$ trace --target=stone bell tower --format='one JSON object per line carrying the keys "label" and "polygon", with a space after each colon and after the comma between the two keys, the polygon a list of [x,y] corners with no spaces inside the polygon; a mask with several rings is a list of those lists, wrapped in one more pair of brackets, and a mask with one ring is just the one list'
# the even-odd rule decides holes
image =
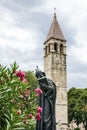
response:
{"label": "stone bell tower", "polygon": [[66,39],[65,39],[58,22],[57,20],[56,13],[54,13],[54,15],[52,23],[50,28],[48,34],[44,43],[44,70],[46,74],[47,77],[53,80],[57,87],[56,89],[57,89],[56,106],[56,118],[57,130],[61,129],[66,130],[67,130],[68,121],[67,116],[68,118],[67,109],[67,80],[66,63]]}

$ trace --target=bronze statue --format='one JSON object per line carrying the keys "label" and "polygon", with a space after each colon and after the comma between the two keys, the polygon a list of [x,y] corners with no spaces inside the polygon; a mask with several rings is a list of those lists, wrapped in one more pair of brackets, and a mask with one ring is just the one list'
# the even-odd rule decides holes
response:
{"label": "bronze statue", "polygon": [[41,120],[39,121],[37,121],[36,128],[36,130],[56,130],[56,126],[55,113],[55,109],[56,93],[56,86],[52,80],[46,78],[46,77],[45,73],[40,70],[37,68],[36,71],[36,76],[38,80],[40,87],[40,88],[43,92],[41,96],[40,97],[40,104],[39,104],[42,108],[43,110],[41,114]]}

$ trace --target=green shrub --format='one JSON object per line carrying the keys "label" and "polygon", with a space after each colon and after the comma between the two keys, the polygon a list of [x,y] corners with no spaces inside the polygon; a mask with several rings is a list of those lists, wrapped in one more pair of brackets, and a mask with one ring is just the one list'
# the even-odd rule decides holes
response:
{"label": "green shrub", "polygon": [[[36,125],[36,117],[38,105],[37,104],[37,100],[38,96],[37,95],[34,91],[34,90],[37,86],[38,85],[34,86],[35,84],[33,85],[28,82],[28,77],[26,77],[29,76],[28,73],[27,76],[26,76],[26,73],[22,71],[18,70],[18,67],[15,62],[11,67],[2,67],[4,66],[0,65],[0,130],[34,130]],[[36,78],[35,81],[33,78],[33,82],[37,83]]]}

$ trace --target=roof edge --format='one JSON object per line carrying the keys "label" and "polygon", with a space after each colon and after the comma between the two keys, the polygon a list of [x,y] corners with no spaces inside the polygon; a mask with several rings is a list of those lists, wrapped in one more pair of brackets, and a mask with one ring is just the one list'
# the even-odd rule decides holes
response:
{"label": "roof edge", "polygon": [[52,37],[51,37],[42,44],[44,44],[50,40],[53,39],[62,41],[67,42],[67,40],[65,39],[60,39]]}

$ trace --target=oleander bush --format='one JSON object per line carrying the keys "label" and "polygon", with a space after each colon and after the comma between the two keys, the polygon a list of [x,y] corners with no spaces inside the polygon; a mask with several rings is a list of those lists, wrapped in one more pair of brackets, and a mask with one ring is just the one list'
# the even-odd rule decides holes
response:
{"label": "oleander bush", "polygon": [[0,130],[35,130],[36,122],[36,120],[40,120],[41,117],[38,118],[38,113],[40,113],[42,108],[41,109],[39,105],[38,107],[38,95],[39,97],[42,93],[42,91],[37,88],[38,85],[36,77],[35,77],[33,72],[29,71],[30,72],[25,72],[20,70],[15,61],[15,63],[9,67],[5,67],[1,65],[0,66]]}

